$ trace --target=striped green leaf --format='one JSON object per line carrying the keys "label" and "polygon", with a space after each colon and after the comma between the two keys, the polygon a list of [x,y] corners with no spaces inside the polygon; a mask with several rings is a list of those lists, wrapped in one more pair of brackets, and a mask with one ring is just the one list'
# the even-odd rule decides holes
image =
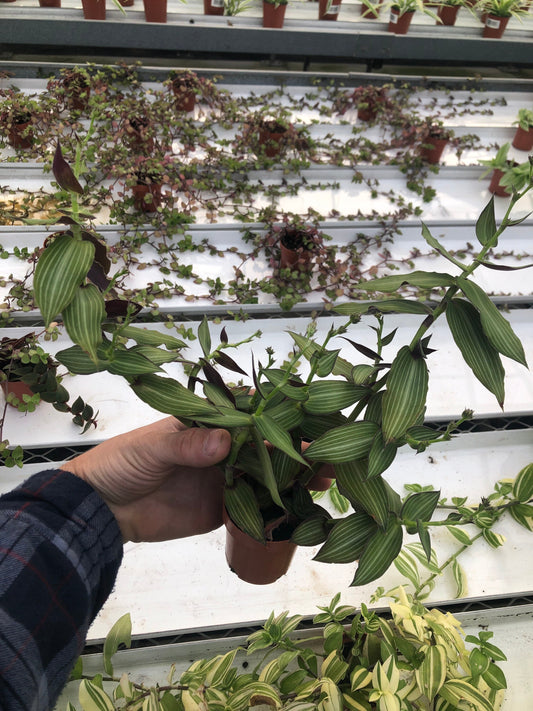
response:
{"label": "striped green leaf", "polygon": [[242,479],[237,479],[231,487],[226,486],[224,494],[224,501],[227,513],[233,522],[244,532],[253,538],[261,542],[265,542],[264,524],[254,492],[250,485]]}
{"label": "striped green leaf", "polygon": [[79,697],[79,701],[84,711],[114,711],[114,704],[107,694],[94,683],[87,679],[82,679],[80,683],[78,695]]}
{"label": "striped green leaf", "polygon": [[[475,228],[477,238],[481,245],[485,245],[493,238],[497,231],[494,206],[494,197],[493,195],[479,216]],[[495,244],[491,246],[496,246],[496,242]]]}
{"label": "striped green leaf", "polygon": [[283,429],[287,431],[291,431],[298,427],[304,421],[304,414],[299,404],[295,401],[284,401],[275,406],[269,407],[265,410],[266,414],[273,420]]}
{"label": "striped green leaf", "polygon": [[327,563],[349,563],[358,559],[370,537],[376,530],[376,524],[368,514],[361,512],[352,514],[338,521],[331,530],[326,541],[315,556],[314,560]]}
{"label": "striped green leaf", "polygon": [[404,547],[394,561],[394,565],[398,571],[412,583],[415,588],[420,585],[420,578],[416,561],[412,555]]}
{"label": "striped green leaf", "polygon": [[458,527],[453,525],[448,525],[450,526],[446,526],[447,529],[454,538],[463,545],[467,546],[472,544],[472,540],[466,532],[462,529]]}
{"label": "striped green leaf", "polygon": [[302,386],[294,385],[285,381],[287,380],[287,376],[286,372],[280,369],[265,369],[260,372],[274,385],[280,387],[280,390],[287,398],[298,401],[304,401],[308,399],[307,387],[302,384]]}
{"label": "striped green leaf", "polygon": [[140,399],[158,411],[173,415],[177,417],[190,418],[211,413],[216,414],[217,410],[205,400],[197,396],[176,380],[151,374],[137,376],[131,384],[131,388]]}
{"label": "striped green leaf", "polygon": [[363,666],[357,665],[352,671],[350,675],[350,687],[352,692],[353,692],[366,687],[370,685],[372,678],[372,672]]}
{"label": "striped green leaf", "polygon": [[112,657],[116,652],[121,644],[129,648],[131,645],[131,618],[130,613],[126,613],[116,621],[107,635],[104,643],[103,654],[104,669],[107,674],[111,676],[113,675]]}
{"label": "striped green leaf", "polygon": [[491,662],[486,670],[483,675],[483,679],[490,688],[494,690],[507,689],[507,684],[504,672],[495,664]]}
{"label": "striped green leaf", "polygon": [[473,648],[470,654],[469,660],[471,675],[473,677],[478,677],[483,674],[487,670],[489,666],[490,660],[485,652],[477,648]]}
{"label": "striped green leaf", "polygon": [[438,503],[440,496],[440,491],[424,491],[412,494],[407,498],[402,507],[400,515],[404,521],[429,521]]}
{"label": "striped green leaf", "polygon": [[454,559],[452,566],[452,571],[453,575],[456,585],[456,598],[465,598],[468,594],[468,585],[466,576],[462,567],[459,563],[457,559]]}
{"label": "striped green leaf", "polygon": [[162,369],[156,365],[142,354],[138,352],[132,352],[125,349],[121,349],[114,352],[111,360],[109,360],[107,368],[110,373],[117,375],[121,375],[125,377],[134,377],[138,375],[154,373]]}
{"label": "striped green leaf", "polygon": [[[333,427],[340,426],[346,423],[347,418],[340,413],[333,413],[328,416],[315,416],[303,413],[304,417],[299,425],[299,430],[302,436],[308,439],[313,440],[317,439],[328,431]],[[297,409],[302,412],[301,408]]]}
{"label": "striped green leaf", "polygon": [[284,452],[278,449],[274,449],[270,454],[274,475],[277,483],[277,487],[280,492],[283,492],[287,487],[291,485],[301,468],[300,463],[290,457]]}
{"label": "striped green leaf", "polygon": [[188,347],[185,342],[170,335],[154,329],[150,329],[136,326],[124,326],[111,324],[103,327],[105,331],[112,333],[118,330],[123,337],[133,340],[140,345],[147,346],[158,346],[163,345],[169,349],[177,350]]}
{"label": "striped green leaf", "polygon": [[344,708],[348,711],[372,711],[372,708],[365,698],[362,694],[358,694],[352,695],[344,692],[343,696],[343,700]]}
{"label": "striped green leaf", "polygon": [[512,493],[515,499],[522,503],[528,502],[533,496],[533,462],[522,469],[517,476],[513,484]]}
{"label": "striped green leaf", "polygon": [[80,346],[76,345],[58,352],[55,357],[63,365],[72,373],[86,375],[95,373],[106,369],[109,361],[101,359],[103,354],[99,349],[100,360],[96,364]]}
{"label": "striped green leaf", "polygon": [[415,672],[415,676],[418,687],[431,703],[446,680],[447,668],[447,656],[446,649],[443,645],[438,644],[428,647],[421,665]]}
{"label": "striped green leaf", "polygon": [[367,291],[394,292],[404,285],[409,285],[425,289],[429,289],[437,287],[446,287],[455,285],[455,280],[450,274],[434,272],[415,271],[408,273],[395,275],[379,278],[366,282],[357,284],[356,288]]}
{"label": "striped green leaf", "polygon": [[529,531],[533,531],[533,506],[521,503],[517,503],[512,505],[509,509],[509,511],[514,520]]}
{"label": "striped green leaf", "polygon": [[510,324],[483,290],[475,283],[463,278],[458,278],[457,283],[467,298],[480,313],[481,325],[486,336],[494,348],[500,353],[527,367],[527,363],[522,343],[513,330]]}
{"label": "striped green leaf", "polygon": [[284,509],[285,507],[282,501],[278,490],[277,483],[273,470],[271,457],[265,443],[265,437],[259,430],[254,428],[252,431],[258,456],[261,466],[260,481],[268,490],[275,504]]}
{"label": "striped green leaf", "polygon": [[340,463],[363,458],[368,455],[375,435],[379,428],[374,422],[361,421],[333,428],[313,442],[306,451],[306,459],[328,463]]}
{"label": "striped green leaf", "polygon": [[394,359],[387,379],[386,390],[383,397],[382,406],[382,427],[384,438],[387,443],[402,437],[408,428],[416,424],[425,406],[428,387],[428,372],[425,360],[412,352],[408,346],[403,346]]}
{"label": "striped green leaf", "polygon": [[426,315],[431,313],[431,309],[421,302],[407,299],[388,299],[388,300],[365,302],[349,302],[336,305],[333,310],[343,315],[366,314],[370,309],[373,312],[377,311],[385,313],[401,313],[422,314]]}
{"label": "striped green leaf", "polygon": [[356,509],[363,509],[381,526],[386,525],[391,507],[388,486],[381,477],[368,478],[366,460],[354,460],[349,462],[335,464],[335,469],[338,487]]}
{"label": "striped green leaf", "polygon": [[90,241],[78,240],[66,232],[57,237],[45,249],[39,259],[35,270],[34,281],[34,297],[43,317],[47,326],[71,302],[93,263],[95,250],[94,246]]}
{"label": "striped green leaf", "polygon": [[251,707],[257,704],[265,704],[274,709],[280,708],[282,704],[279,696],[279,692],[272,686],[264,682],[255,681],[248,684],[231,695],[229,697],[226,704],[226,708],[232,711],[242,711]]}
{"label": "striped green leaf", "polygon": [[476,711],[493,711],[493,706],[485,696],[468,682],[462,679],[452,679],[445,682],[439,691],[439,695],[454,706],[469,704]]}
{"label": "striped green leaf", "polygon": [[216,659],[216,663],[210,668],[209,673],[206,677],[207,685],[217,687],[223,685],[225,679],[235,659],[238,650],[234,649],[223,655],[219,655]]}
{"label": "striped green leaf", "polygon": [[425,567],[433,573],[438,574],[440,571],[437,557],[434,550],[431,551],[431,555],[429,559],[423,546],[419,543],[406,544],[406,549]]}
{"label": "striped green leaf", "polygon": [[343,659],[339,655],[337,651],[332,651],[322,663],[320,672],[322,678],[329,678],[336,684],[340,682],[344,677],[350,665]]}
{"label": "striped green leaf", "polygon": [[448,324],[454,340],[467,364],[471,369],[476,377],[496,398],[502,409],[505,397],[504,380],[505,372],[498,352],[489,341],[483,330],[479,313],[469,302],[461,299],[452,299],[447,306],[446,313]]}
{"label": "striped green leaf", "polygon": [[322,690],[320,706],[321,711],[343,711],[343,697],[341,692],[337,685],[330,679],[327,677],[321,680],[321,692]]}
{"label": "striped green leaf", "polygon": [[231,407],[226,407],[218,406],[216,413],[207,413],[197,415],[195,419],[199,422],[227,428],[238,427],[245,427],[251,425],[252,420],[251,415],[239,411]]}
{"label": "striped green leaf", "polygon": [[269,415],[263,413],[260,415],[253,415],[252,419],[255,426],[265,441],[269,442],[275,447],[286,453],[290,457],[307,466],[307,462],[294,447],[292,440],[288,432],[284,429]]}
{"label": "striped green leaf", "polygon": [[211,352],[211,339],[210,334],[208,320],[204,317],[198,328],[198,339],[204,356],[208,357]]}
{"label": "striped green leaf", "polygon": [[68,334],[72,341],[88,353],[93,361],[97,362],[97,347],[102,341],[101,324],[106,315],[104,298],[98,288],[91,284],[79,286],[72,299],[68,305],[63,308],[63,319]]}
{"label": "striped green leaf", "polygon": [[[311,339],[291,331],[288,332],[306,359],[310,361],[314,354],[322,349]],[[332,372],[333,375],[339,375],[348,379],[350,378],[350,374],[353,366],[346,360],[340,357],[337,357]]]}
{"label": "striped green leaf", "polygon": [[326,377],[330,375],[333,371],[339,354],[341,349],[330,351],[324,351],[319,357],[317,354],[316,365],[317,366],[316,371],[318,377]]}
{"label": "striped green leaf", "polygon": [[368,477],[372,478],[379,475],[388,469],[394,460],[396,456],[398,449],[397,445],[393,443],[384,444],[382,431],[378,431],[373,441],[368,457]]}
{"label": "striped green leaf", "polygon": [[218,407],[234,408],[233,404],[227,396],[225,391],[219,386],[209,382],[204,382],[202,385],[204,395],[211,403]]}
{"label": "striped green leaf", "polygon": [[316,516],[316,517],[308,519],[299,524],[291,536],[291,540],[298,545],[303,546],[314,546],[323,543],[326,539],[328,534],[329,528],[326,523],[328,519],[323,516]]}
{"label": "striped green leaf", "polygon": [[482,535],[484,539],[491,547],[495,549],[502,546],[505,542],[505,537],[501,534],[496,533],[490,529],[484,528],[482,531]]}
{"label": "striped green leaf", "polygon": [[342,380],[337,381],[333,380],[317,381],[310,384],[308,388],[308,398],[303,404],[303,409],[307,412],[312,414],[321,415],[333,413],[351,405],[363,398],[369,392],[366,388],[356,386],[349,382]]}
{"label": "striped green leaf", "polygon": [[371,537],[360,558],[358,567],[353,580],[350,586],[355,586],[364,585],[375,580],[385,573],[399,553],[402,545],[403,535],[401,524],[393,517],[384,531],[380,529]]}
{"label": "striped green leaf", "polygon": [[158,366],[175,361],[178,357],[176,353],[164,349],[149,345],[136,345],[129,349],[130,352],[138,353],[149,359],[153,363]]}

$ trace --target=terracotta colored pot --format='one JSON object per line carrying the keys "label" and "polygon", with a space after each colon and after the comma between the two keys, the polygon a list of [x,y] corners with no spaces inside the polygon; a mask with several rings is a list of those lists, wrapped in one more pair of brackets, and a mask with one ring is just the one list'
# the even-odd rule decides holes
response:
{"label": "terracotta colored pot", "polygon": [[10,129],[8,130],[7,135],[8,141],[11,146],[17,149],[27,149],[32,147],[33,143],[33,133],[31,129],[26,135],[22,135],[30,125],[29,120],[28,122],[19,124],[12,124]]}
{"label": "terracotta colored pot", "polygon": [[61,7],[61,0],[39,0],[39,3],[40,7],[57,7],[55,8]]}
{"label": "terracotta colored pot", "polygon": [[0,0],[0,2],[13,2],[16,0]]}
{"label": "terracotta colored pot", "polygon": [[275,6],[274,4],[263,1],[263,27],[268,28],[282,28],[284,23],[284,19],[287,5],[286,4]]}
{"label": "terracotta colored pot", "polygon": [[[132,191],[134,199],[134,206],[139,211],[147,213],[155,212],[158,207],[162,205],[161,184],[153,183],[147,185],[136,185],[132,186]],[[146,198],[151,195],[150,199]]]}
{"label": "terracotta colored pot", "polygon": [[261,585],[273,583],[287,572],[297,547],[294,543],[288,540],[284,541],[269,541],[263,544],[247,535],[236,526],[224,509],[223,514],[226,531],[226,559],[231,570],[243,581],[257,585]]}
{"label": "terracotta colored pot", "polygon": [[174,105],[177,110],[187,112],[192,112],[194,109],[196,101],[196,96],[193,90],[177,83],[172,85],[172,89],[175,97],[174,101]]}
{"label": "terracotta colored pot", "polygon": [[327,491],[331,486],[333,482],[333,478],[326,477],[319,474],[315,474],[309,481],[306,485],[306,488],[311,491],[319,491],[317,492]]}
{"label": "terracotta colored pot", "polygon": [[271,158],[277,156],[281,151],[283,144],[284,138],[287,132],[286,130],[280,131],[272,131],[267,127],[260,128],[259,132],[258,141],[260,146],[263,146],[263,151],[266,156]]}
{"label": "terracotta colored pot", "polygon": [[120,5],[123,7],[130,7],[134,5],[134,0],[119,0]]}
{"label": "terracotta colored pot", "polygon": [[447,26],[454,26],[456,22],[457,16],[460,6],[443,5],[439,7],[438,16],[442,22],[435,24],[441,24]]}
{"label": "terracotta colored pot", "polygon": [[360,10],[360,14],[363,18],[368,19],[379,19],[379,17],[381,6],[381,2],[376,8],[376,14],[369,8],[362,4],[361,3]]}
{"label": "terracotta colored pot", "polygon": [[400,15],[398,11],[392,8],[390,13],[388,31],[395,34],[399,34],[403,35],[407,33],[414,15],[414,11],[410,12],[406,12]]}
{"label": "terracotta colored pot", "polygon": [[371,121],[376,119],[378,113],[378,109],[379,105],[385,103],[386,99],[384,95],[383,97],[371,102],[364,102],[369,104],[367,107],[362,107],[358,108],[357,113],[357,118],[362,121]]}
{"label": "terracotta colored pot", "polygon": [[483,36],[485,38],[501,38],[505,30],[510,18],[508,17],[498,17],[488,13],[484,21]]}
{"label": "terracotta colored pot", "polygon": [[[30,387],[25,383],[21,381],[17,381],[13,382],[9,381],[2,381],[0,385],[6,399],[8,394],[12,393],[18,400],[23,401],[23,395],[33,396],[34,394]],[[16,407],[16,405],[9,403],[12,407]]]}
{"label": "terracotta colored pot", "polygon": [[224,14],[225,7],[224,4],[224,0],[204,0],[204,15],[212,15],[219,16]]}
{"label": "terracotta colored pot", "polygon": [[508,192],[506,188],[500,185],[500,181],[504,174],[502,170],[498,169],[494,169],[491,181],[488,188],[490,192],[497,196],[502,197],[510,197],[511,193]]}
{"label": "terracotta colored pot", "polygon": [[143,0],[146,22],[163,23],[167,23],[167,0]]}
{"label": "terracotta colored pot", "polygon": [[299,250],[287,248],[280,242],[280,250],[281,254],[280,259],[280,269],[289,268],[297,269],[300,271],[310,271],[312,264],[312,250]]}
{"label": "terracotta colored pot", "polygon": [[432,147],[420,147],[420,156],[425,160],[431,164],[438,164],[441,158],[443,152],[449,141],[449,139],[439,138],[434,138],[430,136],[423,140],[425,145]]}
{"label": "terracotta colored pot", "polygon": [[328,12],[328,4],[329,0],[319,0],[319,9],[318,20],[333,21],[337,20],[340,10],[342,0],[331,0],[331,4]]}
{"label": "terracotta colored pot", "polygon": [[90,86],[81,86],[75,82],[70,85],[65,85],[66,96],[69,107],[73,110],[83,111],[87,108],[91,90]]}
{"label": "terracotta colored pot", "polygon": [[512,143],[512,146],[520,150],[527,151],[531,151],[533,148],[533,128],[530,127],[529,130],[525,130],[518,126]]}
{"label": "terracotta colored pot", "polygon": [[106,20],[106,7],[105,0],[82,0],[82,3],[84,18],[90,20]]}
{"label": "terracotta colored pot", "polygon": [[146,122],[141,119],[136,120],[134,116],[129,123],[129,127],[126,134],[132,147],[138,149],[145,154],[151,154],[154,148],[154,139],[150,136],[145,136],[144,131],[146,127]]}

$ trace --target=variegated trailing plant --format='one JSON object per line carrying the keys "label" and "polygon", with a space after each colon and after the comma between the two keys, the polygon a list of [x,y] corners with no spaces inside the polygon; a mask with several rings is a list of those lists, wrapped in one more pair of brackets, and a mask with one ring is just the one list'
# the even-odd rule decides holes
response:
{"label": "variegated trailing plant", "polygon": [[[415,271],[360,283],[360,290],[394,296],[373,301],[344,303],[334,309],[349,318],[344,324],[332,327],[323,341],[316,338],[316,324],[312,321],[304,334],[291,333],[295,348],[285,363],[278,365],[270,348],[264,362],[241,363],[226,351],[242,344],[231,344],[223,327],[215,345],[206,319],[197,328],[202,357],[193,363],[179,355],[184,344],[177,339],[130,325],[135,309],[125,301],[119,302],[121,322],[109,321],[113,282],[106,276],[105,246],[82,226],[74,195],[82,190],[78,181],[81,159],[78,155],[72,171],[58,149],[53,171],[61,187],[74,194],[69,229],[49,240],[35,271],[35,297],[47,324],[61,312],[68,334],[76,345],[56,355],[74,374],[105,370],[126,377],[136,396],[159,411],[173,415],[192,426],[223,427],[232,433],[232,448],[224,466],[226,511],[237,527],[259,542],[291,538],[298,545],[323,545],[314,559],[324,562],[347,563],[359,560],[352,585],[364,585],[383,575],[401,551],[405,531],[417,534],[427,560],[431,558],[431,520],[440,499],[439,491],[417,491],[403,501],[383,476],[401,447],[408,446],[419,453],[432,443],[445,441],[471,411],[439,432],[423,424],[428,392],[431,327],[444,314],[455,342],[474,376],[494,395],[502,408],[505,399],[502,354],[527,367],[522,344],[501,312],[471,277],[477,268],[502,268],[490,262],[489,256],[506,228],[522,221],[511,217],[513,206],[531,187],[531,170],[526,188],[513,195],[500,225],[496,223],[493,200],[483,209],[475,228],[480,250],[468,265],[447,251],[423,224],[422,233],[429,245],[453,264],[457,274]],[[335,519],[313,500],[307,485],[323,465],[333,465],[338,487],[355,509],[347,518]],[[392,343],[396,332],[384,332],[387,312],[423,315],[409,343],[400,346],[391,362],[384,362],[383,349]],[[368,312],[376,316],[376,347],[374,351],[357,343],[357,320]],[[428,303],[400,296],[403,285],[424,290],[439,289],[439,299]],[[181,360],[188,376],[187,385],[157,372],[168,361]],[[340,343],[351,342],[358,359],[340,357]],[[229,369],[232,378],[248,375],[248,385],[224,381],[221,369]],[[138,345],[127,346],[130,338]]]}
{"label": "variegated trailing plant", "polygon": [[[472,711],[496,711],[500,708],[507,682],[499,663],[507,657],[492,641],[493,632],[483,629],[478,636],[464,634],[459,621],[453,615],[425,607],[400,588],[391,591],[390,616],[379,616],[362,604],[360,612],[349,605],[340,605],[340,594],[335,595],[329,606],[321,607],[313,622],[323,626],[321,630],[295,631],[304,618],[286,613],[270,615],[263,628],[250,635],[244,644],[212,658],[195,660],[185,672],[172,667],[167,678],[152,686],[138,682],[126,672],[120,676],[114,675],[113,656],[120,645],[131,646],[131,621],[129,615],[122,617],[110,631],[103,648],[103,674],[92,677],[84,674],[81,659],[75,670],[79,701],[84,711],[96,711],[126,708],[159,711],[186,709],[190,711],[245,711],[256,706],[273,711],[416,711],[449,711],[468,708]],[[69,702],[68,711],[76,710]]]}

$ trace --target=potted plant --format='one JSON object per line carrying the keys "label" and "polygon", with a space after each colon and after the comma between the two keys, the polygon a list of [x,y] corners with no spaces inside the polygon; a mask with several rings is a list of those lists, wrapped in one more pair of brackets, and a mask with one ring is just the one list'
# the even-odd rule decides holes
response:
{"label": "potted plant", "polygon": [[146,22],[163,23],[167,23],[167,0],[143,0]]}
{"label": "potted plant", "polygon": [[302,224],[292,221],[290,223],[286,220],[284,224],[273,228],[278,233],[280,253],[280,269],[284,269],[289,268],[302,271],[311,269],[314,248],[320,240],[318,229],[313,226]]}
{"label": "potted plant", "polygon": [[0,90],[2,102],[0,106],[0,125],[8,143],[16,149],[28,149],[33,146],[36,122],[41,108],[37,100],[18,91],[12,89]]}
{"label": "potted plant", "polygon": [[510,194],[502,183],[502,179],[512,168],[516,166],[516,162],[507,158],[510,147],[510,143],[506,143],[500,147],[495,157],[488,160],[480,160],[481,164],[486,166],[487,170],[481,175],[480,179],[485,178],[492,170],[492,177],[488,188],[490,192],[500,197],[509,197]]}
{"label": "potted plant", "polygon": [[320,629],[299,630],[303,617],[286,612],[271,613],[263,627],[248,637],[245,648],[238,646],[210,659],[195,659],[190,668],[179,674],[174,670],[159,683],[150,686],[134,679],[126,672],[120,677],[114,674],[113,656],[120,645],[131,646],[131,619],[128,613],[115,623],[104,644],[102,672],[92,678],[78,671],[73,675],[81,703],[91,703],[91,708],[119,709],[124,704],[136,708],[150,701],[151,709],[186,708],[192,711],[223,704],[228,708],[273,708],[279,711],[297,708],[340,710],[344,708],[367,710],[385,710],[468,708],[483,711],[499,711],[507,684],[505,675],[499,665],[507,656],[492,642],[493,632],[483,629],[476,635],[465,635],[460,623],[451,613],[428,608],[408,594],[402,586],[388,592],[390,617],[376,615],[363,603],[360,610],[340,603],[340,592],[328,606],[321,606],[313,621]]}
{"label": "potted plant", "polygon": [[[82,0],[82,5],[84,18],[90,20],[106,20],[106,0]],[[125,15],[125,12],[122,5],[119,0],[113,0],[113,2],[118,9]]]}
{"label": "potted plant", "polygon": [[225,0],[204,0],[204,15],[210,15],[219,16],[224,15],[225,7]]}
{"label": "potted plant", "polygon": [[341,4],[341,0],[319,0],[319,7],[318,20],[333,21],[337,20],[340,10]]}
{"label": "potted plant", "polygon": [[287,6],[289,0],[263,0],[263,27],[268,28],[282,28],[284,23],[284,19]]}
{"label": "potted plant", "polygon": [[518,118],[513,124],[518,124],[512,144],[517,149],[525,151],[531,151],[533,148],[533,111],[528,109],[523,108],[518,111]]}
{"label": "potted plant", "polygon": [[422,0],[395,0],[386,5],[390,10],[388,31],[397,34],[407,34],[413,17],[416,11],[420,10],[434,19],[438,21],[438,17],[424,4]]}
{"label": "potted plant", "polygon": [[445,0],[440,4],[438,6],[438,19],[437,24],[441,24],[445,26],[455,26],[457,15],[461,7],[465,6],[465,0]]}
{"label": "potted plant", "polygon": [[87,109],[91,93],[93,79],[89,71],[81,65],[69,68],[62,68],[59,73],[59,77],[50,79],[47,84],[47,89],[60,103],[60,108],[67,108],[78,111],[83,111]]}
{"label": "potted plant", "polygon": [[381,8],[383,4],[383,0],[379,0],[375,3],[370,0],[361,0],[360,12],[361,16],[367,19],[378,19],[379,17]]}
{"label": "potted plant", "polygon": [[479,0],[475,7],[484,17],[483,38],[501,38],[511,17],[515,17],[519,19],[523,16],[529,14],[529,8],[524,4],[522,0]]}
{"label": "potted plant", "polygon": [[419,148],[419,155],[426,161],[431,164],[438,164],[444,150],[453,136],[453,131],[444,127],[441,121],[429,118],[422,123],[421,132],[421,144]]}

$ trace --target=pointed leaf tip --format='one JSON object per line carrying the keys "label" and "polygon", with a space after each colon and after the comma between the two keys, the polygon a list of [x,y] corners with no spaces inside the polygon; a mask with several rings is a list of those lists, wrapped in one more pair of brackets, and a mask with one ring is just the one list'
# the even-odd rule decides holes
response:
{"label": "pointed leaf tip", "polygon": [[58,142],[53,160],[52,171],[57,182],[62,189],[74,192],[79,194],[83,194],[83,189],[66,160],[64,159],[59,140]]}

